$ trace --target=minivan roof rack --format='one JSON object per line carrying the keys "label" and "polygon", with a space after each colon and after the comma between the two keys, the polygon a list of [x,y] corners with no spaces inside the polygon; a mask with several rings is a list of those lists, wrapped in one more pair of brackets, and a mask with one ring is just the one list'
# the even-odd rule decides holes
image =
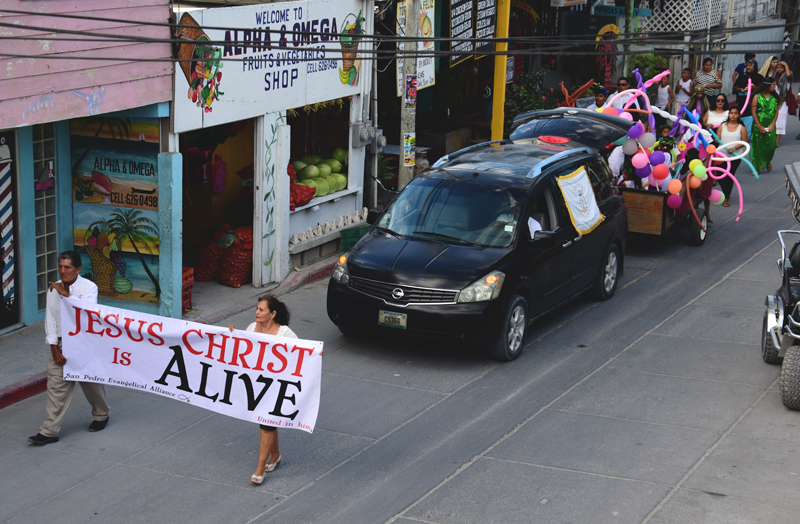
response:
{"label": "minivan roof rack", "polygon": [[571,156],[581,154],[594,154],[593,150],[587,147],[581,147],[579,148],[566,150],[553,155],[539,163],[526,175],[529,178],[534,178],[540,175],[544,168],[548,167],[551,164],[561,159]]}
{"label": "minivan roof rack", "polygon": [[444,156],[435,162],[431,167],[439,167],[460,155],[473,150],[494,145],[515,144],[510,140],[506,139],[502,139],[475,144]]}

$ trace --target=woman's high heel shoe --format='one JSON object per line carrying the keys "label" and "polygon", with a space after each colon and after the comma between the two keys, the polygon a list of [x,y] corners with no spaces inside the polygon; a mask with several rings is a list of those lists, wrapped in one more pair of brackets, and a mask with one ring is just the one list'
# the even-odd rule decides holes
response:
{"label": "woman's high heel shoe", "polygon": [[279,454],[279,456],[275,463],[270,464],[266,464],[265,472],[271,472],[275,470],[280,464],[282,460],[282,455]]}
{"label": "woman's high heel shoe", "polygon": [[[262,484],[264,479],[265,475],[263,474],[260,476],[253,474],[250,479],[252,483],[258,485]],[[265,472],[266,474],[266,469]]]}

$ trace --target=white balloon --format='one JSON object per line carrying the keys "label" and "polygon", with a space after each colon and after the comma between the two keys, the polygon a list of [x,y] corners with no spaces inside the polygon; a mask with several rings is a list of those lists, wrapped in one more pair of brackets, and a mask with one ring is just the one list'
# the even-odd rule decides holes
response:
{"label": "white balloon", "polygon": [[635,139],[628,138],[628,140],[622,145],[623,151],[626,155],[631,155],[635,154],[638,149],[638,145]]}
{"label": "white balloon", "polygon": [[640,144],[644,147],[649,149],[649,148],[653,147],[656,141],[656,136],[652,133],[644,133],[639,139]]}

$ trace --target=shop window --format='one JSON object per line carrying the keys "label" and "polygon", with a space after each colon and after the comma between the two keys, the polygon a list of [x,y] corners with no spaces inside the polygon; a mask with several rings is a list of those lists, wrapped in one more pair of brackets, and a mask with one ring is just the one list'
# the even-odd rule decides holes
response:
{"label": "shop window", "polygon": [[56,230],[56,195],[52,177],[55,160],[55,127],[53,123],[33,125],[33,144],[34,178],[33,182],[36,186],[34,203],[35,213],[35,228],[37,279],[37,293],[38,309],[43,310],[46,306],[46,299],[49,282],[58,280],[57,266],[58,262],[58,250]]}

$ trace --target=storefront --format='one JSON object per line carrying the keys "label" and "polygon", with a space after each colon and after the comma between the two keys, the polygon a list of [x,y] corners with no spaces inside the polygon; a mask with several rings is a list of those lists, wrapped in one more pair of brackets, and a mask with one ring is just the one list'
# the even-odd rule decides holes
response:
{"label": "storefront", "polygon": [[[368,120],[368,98],[371,82],[371,62],[359,58],[358,53],[372,46],[358,37],[372,32],[372,3],[353,0],[337,0],[330,2],[284,2],[247,6],[200,9],[177,13],[182,31],[178,57],[193,59],[176,64],[173,130],[184,158],[182,184],[183,241],[181,254],[185,264],[198,270],[209,257],[208,245],[233,230],[243,243],[253,242],[250,279],[255,287],[282,280],[291,269],[337,251],[340,229],[365,221],[362,199],[366,149],[375,134]],[[295,171],[296,180],[316,189],[316,196],[308,202],[294,203],[289,171]],[[227,42],[231,45],[205,45],[203,41]],[[253,28],[242,30],[220,28]]]}
{"label": "storefront", "polygon": [[[172,68],[169,26],[145,23],[169,19],[169,1],[154,1],[145,6],[132,6],[125,0],[107,0],[104,9],[124,9],[128,22],[113,18],[110,12],[83,11],[73,2],[54,0],[48,3],[48,13],[68,12],[81,17],[82,30],[133,33],[155,39],[136,46],[135,56],[149,61],[134,62],[129,55],[102,63],[80,59],[87,53],[113,57],[119,48],[105,40],[75,40],[66,45],[61,38],[18,38],[12,52],[36,59],[3,57],[4,78],[0,79],[0,269],[3,302],[0,312],[0,333],[44,319],[49,282],[58,281],[58,253],[75,248],[82,257],[81,275],[94,279],[101,289],[100,299],[116,306],[165,315],[173,315],[174,275],[158,268],[171,266],[164,258],[164,246],[171,247],[175,219],[169,215],[170,206],[162,207],[163,196],[168,195],[173,173],[171,165],[177,155],[164,154],[172,88]],[[47,28],[47,34],[59,37],[59,30],[69,23],[57,23],[46,13],[5,14],[9,26],[7,38],[30,36],[31,27]],[[50,58],[57,53],[61,58],[75,54],[69,61]],[[177,290],[180,294],[180,265],[177,267]]]}

